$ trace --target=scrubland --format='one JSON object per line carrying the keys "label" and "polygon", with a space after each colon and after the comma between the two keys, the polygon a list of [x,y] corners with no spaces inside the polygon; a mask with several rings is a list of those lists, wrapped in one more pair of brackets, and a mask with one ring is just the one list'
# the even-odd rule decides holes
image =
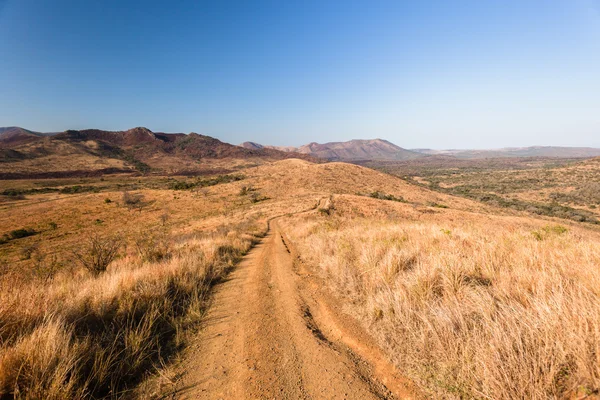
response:
{"label": "scrubland", "polygon": [[[329,281],[333,291],[343,296],[347,309],[367,325],[399,368],[434,397],[507,399],[524,398],[536,399],[574,397],[597,393],[600,386],[600,233],[573,224],[561,225],[554,220],[542,221],[529,218],[502,217],[451,210],[433,210],[429,213],[418,213],[410,205],[379,201],[380,205],[352,196],[335,196],[331,213],[297,217],[287,220],[288,233],[305,262],[312,266]],[[388,213],[380,213],[387,206]]]}
{"label": "scrubland", "polygon": [[471,199],[491,206],[508,210],[524,211],[532,215],[539,215],[555,217],[593,224],[599,224],[600,188],[600,158],[584,160],[578,159],[526,158],[478,160],[462,160],[433,157],[417,161],[395,162],[370,162],[369,166],[406,178],[410,182],[440,192]]}

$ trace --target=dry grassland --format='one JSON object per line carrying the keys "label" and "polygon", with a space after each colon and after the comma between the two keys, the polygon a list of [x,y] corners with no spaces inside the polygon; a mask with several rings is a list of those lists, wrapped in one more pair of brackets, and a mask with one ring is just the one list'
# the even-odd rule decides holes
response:
{"label": "dry grassland", "polygon": [[[152,372],[162,369],[185,344],[187,333],[195,329],[202,317],[210,287],[227,273],[265,231],[268,218],[285,215],[279,223],[306,263],[329,280],[332,291],[342,297],[347,311],[361,319],[398,367],[434,397],[461,398],[565,398],[597,394],[600,387],[600,231],[593,225],[542,217],[510,216],[488,205],[409,184],[390,175],[344,163],[314,164],[298,160],[286,160],[241,170],[241,178],[151,177],[107,177],[101,179],[26,181],[0,181],[0,192],[10,189],[0,203],[0,381],[0,397],[49,398],[119,397],[130,393]],[[99,274],[83,267],[94,237],[118,241],[118,256]],[[321,198],[330,198],[317,212],[295,216],[291,214],[310,208]]]}
{"label": "dry grassland", "polygon": [[287,221],[287,231],[302,257],[331,283],[332,290],[343,295],[348,311],[358,316],[378,339],[396,365],[435,397],[509,399],[522,398],[535,399],[575,397],[597,393],[600,386],[600,233],[596,230],[586,229],[576,224],[514,217],[503,217],[446,209],[423,214],[409,205],[345,196],[335,196],[332,215],[294,217]]}
{"label": "dry grassland", "polygon": [[[265,232],[267,217],[308,207],[315,200],[299,198],[294,204],[273,200],[251,201],[250,196],[239,195],[245,180],[183,190],[167,189],[177,182],[196,183],[197,178],[152,178],[146,179],[115,177],[78,182],[83,186],[97,187],[100,191],[69,194],[58,192],[29,194],[9,198],[0,205],[0,224],[4,242],[0,247],[0,397],[63,399],[93,397],[117,397],[125,395],[150,373],[161,367],[183,345],[185,333],[196,325],[204,311],[207,293]],[[102,245],[103,241],[118,245],[118,253],[105,272],[95,273],[84,268],[79,257],[89,260],[102,251],[91,247],[92,242]],[[74,181],[4,181],[2,189],[26,190],[40,187],[71,188]],[[20,231],[32,233],[28,235],[13,235]]]}

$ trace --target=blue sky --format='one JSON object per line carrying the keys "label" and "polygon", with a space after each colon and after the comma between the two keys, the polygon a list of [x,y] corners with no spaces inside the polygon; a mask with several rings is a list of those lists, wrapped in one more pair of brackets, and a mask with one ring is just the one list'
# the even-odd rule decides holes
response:
{"label": "blue sky", "polygon": [[382,137],[406,148],[479,148],[536,145],[600,146],[600,0],[576,0],[336,1],[232,1],[0,0],[0,126],[18,126],[41,131],[92,128],[120,130],[143,125],[154,131],[203,133],[233,143],[249,140],[267,144],[286,145]]}

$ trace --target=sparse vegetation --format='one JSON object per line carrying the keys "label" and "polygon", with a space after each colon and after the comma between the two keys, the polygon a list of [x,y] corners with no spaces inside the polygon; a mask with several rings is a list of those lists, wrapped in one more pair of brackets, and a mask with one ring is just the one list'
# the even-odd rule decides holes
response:
{"label": "sparse vegetation", "polygon": [[245,185],[241,187],[239,193],[240,196],[244,196],[247,195],[256,190],[252,185]]}
{"label": "sparse vegetation", "polygon": [[390,162],[373,162],[369,164],[386,172],[403,177],[409,182],[438,191],[471,199],[493,206],[547,216],[594,224],[599,224],[599,216],[595,207],[600,204],[600,174],[592,161],[547,159],[539,158],[522,158],[518,159],[474,160],[454,160],[450,159],[422,161]]}
{"label": "sparse vegetation", "polygon": [[213,178],[208,178],[204,179],[198,178],[194,180],[190,181],[176,181],[171,183],[171,190],[187,190],[195,188],[200,188],[218,185],[221,184],[239,181],[245,178],[243,175],[220,175]]}
{"label": "sparse vegetation", "polygon": [[378,191],[374,191],[374,192],[369,193],[369,197],[378,199],[383,200],[393,201],[400,202],[406,202],[406,200],[402,197],[397,197],[393,195],[389,194],[386,194]]}

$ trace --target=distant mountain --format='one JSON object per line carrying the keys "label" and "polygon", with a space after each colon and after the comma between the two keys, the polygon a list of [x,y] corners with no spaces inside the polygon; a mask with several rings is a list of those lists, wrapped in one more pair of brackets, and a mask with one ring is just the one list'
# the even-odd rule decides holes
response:
{"label": "distant mountain", "polygon": [[48,136],[52,136],[57,134],[57,132],[50,132],[46,133],[31,131],[28,129],[21,128],[17,126],[9,126],[5,127],[0,127],[0,143],[15,143],[22,142],[41,137]]}
{"label": "distant mountain", "polygon": [[265,148],[266,147],[258,143],[248,141],[241,144],[239,146],[247,149],[256,150],[260,150]]}
{"label": "distant mountain", "polygon": [[0,143],[20,143],[28,141],[34,140],[40,137],[51,135],[33,131],[18,127],[0,127]]}
{"label": "distant mountain", "polygon": [[529,147],[522,147],[482,150],[455,149],[445,150],[421,149],[411,149],[412,151],[423,154],[432,155],[440,155],[451,156],[459,158],[470,159],[513,157],[545,157],[568,158],[587,158],[600,156],[600,149],[596,148],[582,147],[568,147],[546,146],[533,146]]}
{"label": "distant mountain", "polygon": [[124,131],[107,131],[94,129],[82,130],[70,130],[55,134],[48,135],[19,128],[0,128],[0,178],[9,178],[53,176],[76,176],[105,173],[132,172],[153,172],[173,174],[195,174],[229,170],[248,161],[255,162],[273,161],[289,158],[299,158],[312,161],[317,161],[309,155],[279,151],[274,149],[248,149],[226,143],[211,137],[194,133],[165,133],[153,132],[146,128],[139,127]]}
{"label": "distant mountain", "polygon": [[266,146],[252,142],[245,142],[239,146],[249,149],[262,149],[266,148],[275,149],[287,152],[295,152],[309,155],[323,159],[334,161],[380,160],[404,160],[417,158],[422,156],[421,154],[404,149],[388,141],[380,139],[374,139],[370,140],[353,140],[345,142],[333,142],[321,144],[313,142],[299,147],[288,147]]}

